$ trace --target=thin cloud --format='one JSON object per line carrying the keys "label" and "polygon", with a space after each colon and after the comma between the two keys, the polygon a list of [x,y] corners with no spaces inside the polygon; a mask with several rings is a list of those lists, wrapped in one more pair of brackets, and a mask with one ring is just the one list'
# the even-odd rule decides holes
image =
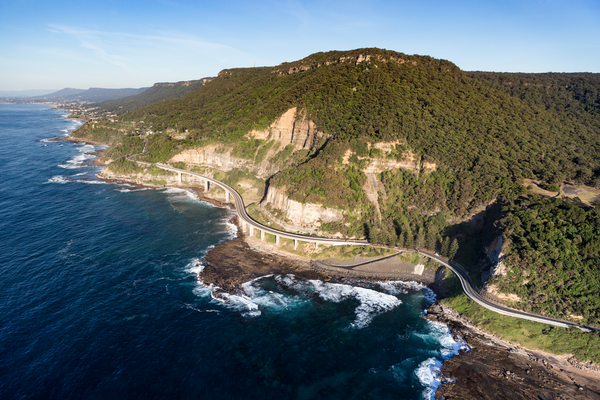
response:
{"label": "thin cloud", "polygon": [[91,50],[101,59],[108,63],[116,66],[128,72],[133,73],[135,68],[130,67],[124,58],[115,54],[111,54],[104,49],[104,44],[101,38],[105,33],[98,31],[86,30],[60,25],[50,25],[50,30],[56,33],[62,33],[73,37],[79,41],[81,47]]}
{"label": "thin cloud", "polygon": [[[234,58],[241,59],[253,59],[253,56],[227,45],[205,41],[195,36],[174,32],[170,32],[155,34],[137,34],[118,32],[112,32],[84,29],[61,25],[50,25],[49,29],[54,32],[71,36],[78,40],[82,47],[91,50],[100,58],[107,62],[130,72],[134,70],[129,64],[126,58],[115,54],[117,47],[127,54],[140,54],[146,51],[155,53],[159,50],[170,53],[177,52],[182,55],[188,55],[193,52],[198,52],[205,56],[218,60]],[[106,49],[114,48],[113,52]]]}

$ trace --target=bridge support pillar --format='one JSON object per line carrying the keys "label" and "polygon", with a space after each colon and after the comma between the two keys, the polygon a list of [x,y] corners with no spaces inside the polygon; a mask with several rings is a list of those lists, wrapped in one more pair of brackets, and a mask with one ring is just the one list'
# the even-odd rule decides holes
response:
{"label": "bridge support pillar", "polygon": [[180,172],[178,172],[178,183],[181,184],[182,184],[182,173]]}
{"label": "bridge support pillar", "polygon": [[315,250],[318,249],[318,245],[319,246],[317,242],[314,242],[315,246]]}
{"label": "bridge support pillar", "polygon": [[260,233],[261,233],[260,237],[261,241],[264,241],[265,235],[265,234],[264,230],[261,230]]}
{"label": "bridge support pillar", "polygon": [[298,242],[298,240],[296,239],[294,239],[294,250],[297,250]]}
{"label": "bridge support pillar", "polygon": [[251,236],[254,236],[254,228],[251,224],[249,227],[249,231]]}
{"label": "bridge support pillar", "polygon": [[276,235],[276,245],[278,246],[280,243],[280,236],[278,235]]}
{"label": "bridge support pillar", "polygon": [[230,200],[230,193],[227,191],[225,191],[226,195],[226,202],[227,204]]}
{"label": "bridge support pillar", "polygon": [[207,180],[205,180],[204,191],[207,192],[209,191],[210,187],[210,182]]}

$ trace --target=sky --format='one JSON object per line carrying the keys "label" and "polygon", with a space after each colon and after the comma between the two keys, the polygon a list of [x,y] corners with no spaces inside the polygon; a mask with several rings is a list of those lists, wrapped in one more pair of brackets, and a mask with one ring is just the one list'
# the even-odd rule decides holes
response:
{"label": "sky", "polygon": [[375,47],[411,54],[427,55],[451,61],[465,71],[538,72],[600,72],[600,0],[455,0],[451,1],[405,0],[286,1],[266,0],[254,1],[220,0],[216,1],[152,0],[54,1],[0,0],[0,90],[61,89],[67,87],[85,89],[90,87],[119,88],[148,87],[157,82],[174,82],[216,76],[220,70],[229,68],[276,65],[301,59],[316,52]]}

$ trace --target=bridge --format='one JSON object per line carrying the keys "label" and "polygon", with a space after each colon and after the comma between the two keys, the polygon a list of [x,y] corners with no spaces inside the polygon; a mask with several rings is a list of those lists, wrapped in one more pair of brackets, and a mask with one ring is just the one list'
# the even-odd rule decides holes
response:
{"label": "bridge", "polygon": [[303,242],[314,243],[316,247],[320,244],[333,245],[369,245],[368,240],[346,240],[340,239],[315,237],[291,233],[265,226],[257,222],[247,214],[243,199],[239,193],[227,184],[201,174],[177,168],[162,164],[154,164],[138,161],[134,161],[140,164],[148,166],[155,166],[164,170],[170,171],[178,174],[178,182],[182,184],[182,175],[185,174],[199,178],[204,181],[205,192],[209,190],[211,184],[219,187],[225,191],[226,200],[227,204],[233,200],[237,212],[240,225],[244,232],[254,236],[256,230],[260,235],[262,241],[267,233],[275,236],[276,245],[279,245],[282,238],[286,239],[290,239],[294,241],[294,249],[297,249],[299,242]]}
{"label": "bridge", "polygon": [[[298,241],[314,243],[316,247],[320,244],[335,245],[372,245],[366,240],[347,240],[331,238],[324,238],[301,235],[282,231],[265,226],[255,221],[247,214],[243,199],[237,191],[224,183],[201,174],[158,163],[156,164],[133,160],[130,156],[130,160],[145,166],[154,166],[178,174],[178,180],[181,185],[183,174],[194,176],[204,181],[205,191],[209,190],[211,183],[223,189],[226,195],[226,202],[233,200],[238,216],[242,230],[253,236],[255,230],[259,231],[262,241],[265,237],[265,232],[275,236],[277,246],[282,238],[294,240],[294,249],[297,249]],[[585,332],[600,331],[600,329],[594,328],[565,321],[512,309],[489,301],[479,293],[466,270],[458,264],[449,262],[444,258],[432,252],[421,249],[413,250],[435,261],[453,271],[457,276],[466,295],[472,300],[481,306],[502,315],[528,320],[565,328],[577,328]]]}

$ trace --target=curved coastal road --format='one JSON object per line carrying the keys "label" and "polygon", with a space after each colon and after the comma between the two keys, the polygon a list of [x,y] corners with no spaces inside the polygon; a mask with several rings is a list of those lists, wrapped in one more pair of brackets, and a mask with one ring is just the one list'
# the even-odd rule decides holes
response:
{"label": "curved coastal road", "polygon": [[[561,320],[528,313],[508,308],[491,302],[479,294],[467,271],[457,264],[448,262],[447,260],[429,251],[416,249],[417,252],[443,265],[453,271],[458,277],[465,294],[471,299],[483,307],[500,314],[513,317],[561,327],[568,328],[577,328],[585,332],[600,331],[600,329],[593,328]],[[181,174],[186,174],[198,177],[220,187],[232,196],[239,217],[242,221],[258,230],[280,237],[319,244],[340,245],[371,245],[365,240],[345,240],[330,238],[323,238],[300,235],[277,230],[263,225],[255,221],[247,214],[243,199],[237,191],[229,186],[219,181],[197,173],[172,167],[162,164],[155,164],[133,160],[130,156],[130,160],[143,165],[150,166],[156,166],[162,169]]]}
{"label": "curved coastal road", "polygon": [[454,272],[458,277],[465,293],[468,297],[483,307],[500,314],[551,325],[567,328],[577,328],[585,332],[590,332],[594,330],[600,331],[600,329],[593,328],[569,322],[516,310],[493,303],[488,300],[484,297],[480,295],[472,281],[467,271],[457,264],[448,262],[443,258],[434,253],[423,250],[417,250],[418,253],[428,257],[445,266]]}
{"label": "curved coastal road", "polygon": [[324,238],[301,235],[278,230],[261,224],[252,219],[247,213],[243,199],[237,191],[224,183],[212,178],[193,172],[176,168],[162,164],[154,164],[138,161],[134,161],[138,163],[149,166],[153,165],[162,169],[181,174],[186,174],[198,177],[215,185],[226,191],[233,198],[234,204],[238,213],[238,218],[246,224],[256,229],[279,237],[318,244],[341,245],[369,245],[368,240],[346,240],[331,238]]}

